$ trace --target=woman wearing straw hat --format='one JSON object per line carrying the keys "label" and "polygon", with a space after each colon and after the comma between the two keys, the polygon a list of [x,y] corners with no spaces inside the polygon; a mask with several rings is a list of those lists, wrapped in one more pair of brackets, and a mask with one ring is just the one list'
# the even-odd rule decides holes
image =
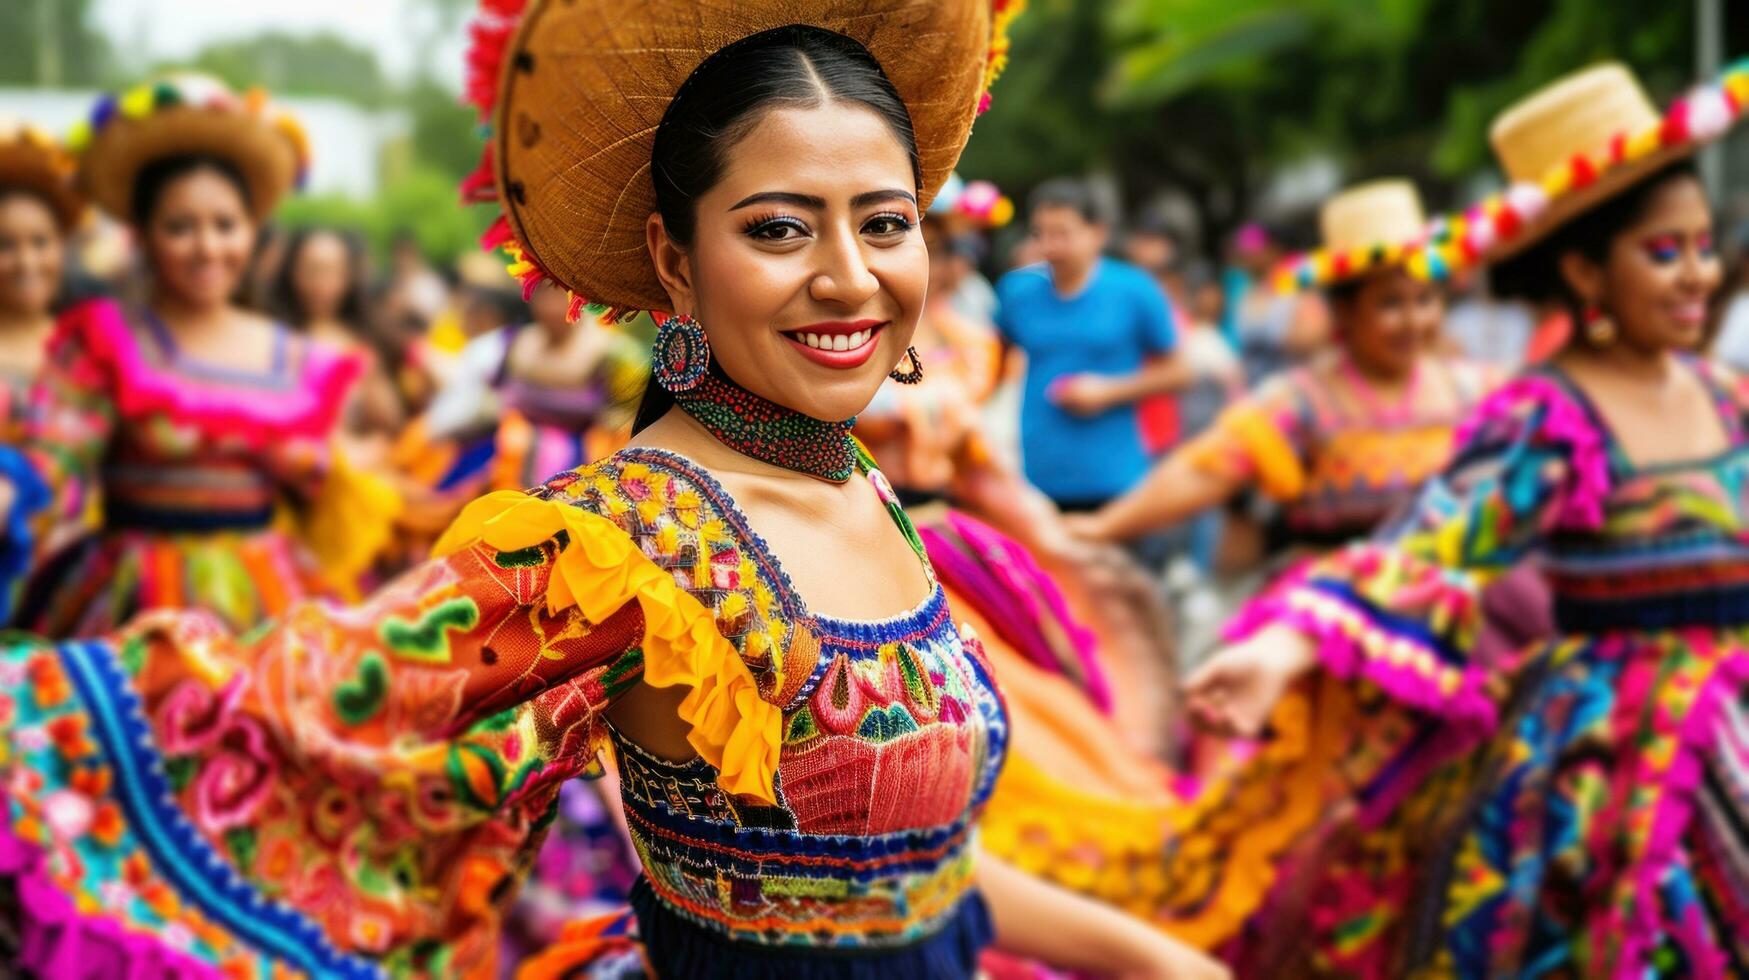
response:
{"label": "woman wearing straw hat", "polygon": [[54,304],[61,296],[66,237],[78,226],[87,211],[84,200],[73,187],[73,160],[52,136],[16,120],[0,119],[0,384],[6,389],[0,409],[0,441],[11,442],[19,436],[28,389],[45,360],[45,348],[54,323]]}
{"label": "woman wearing straw hat", "polygon": [[1323,248],[1292,260],[1277,273],[1279,289],[1323,288],[1335,317],[1337,351],[1322,361],[1275,376],[1226,412],[1207,433],[1158,464],[1147,481],[1094,514],[1075,519],[1077,531],[1096,540],[1122,541],[1180,522],[1221,503],[1253,484],[1282,505],[1285,530],[1294,545],[1322,549],[1370,531],[1446,461],[1454,426],[1495,380],[1481,365],[1444,359],[1433,351],[1445,305],[1428,260],[1429,225],[1414,186],[1398,179],[1359,185],[1329,200],[1322,209]]}
{"label": "woman wearing straw hat", "polygon": [[[95,300],[69,310],[58,323],[20,446],[53,493],[38,515],[36,569],[20,610],[20,624],[49,636],[92,635],[113,629],[143,609],[187,607],[209,610],[236,628],[248,628],[367,563],[377,517],[393,505],[373,482],[346,478],[351,472],[329,448],[340,408],[361,364],[235,305],[259,225],[306,166],[301,130],[253,96],[239,97],[204,75],[173,75],[99,102],[88,127],[71,141],[79,154],[78,184],[108,214],[131,225],[149,269],[150,297],[142,307]],[[275,524],[277,512],[292,501],[301,507],[306,532],[296,537]],[[99,512],[102,525],[87,539],[68,543]]]}
{"label": "woman wearing straw hat", "polygon": [[526,271],[611,306],[667,309],[645,421],[633,446],[525,492],[494,493],[467,507],[428,561],[354,609],[309,603],[240,640],[202,615],[151,615],[110,640],[0,654],[14,676],[7,746],[42,778],[29,783],[9,761],[7,786],[26,784],[11,833],[37,860],[19,862],[32,891],[78,898],[21,907],[27,938],[74,936],[119,904],[133,929],[181,924],[175,953],[222,961],[212,943],[316,974],[491,975],[501,916],[547,826],[560,785],[613,753],[626,816],[644,867],[628,916],[578,927],[527,975],[554,975],[619,952],[634,971],[669,977],[970,977],[987,944],[1075,969],[1138,977],[1219,975],[1218,966],[1111,910],[978,856],[973,826],[1003,759],[1008,723],[974,636],[962,637],[890,487],[848,435],[848,422],[902,358],[921,306],[927,261],[914,224],[965,142],[990,65],[992,10],[975,0],[721,5],[493,0],[477,28],[472,93],[495,121],[489,175],[508,217],[493,240],[514,241]]}
{"label": "woman wearing straw hat", "polygon": [[[53,137],[18,120],[0,119],[0,446],[10,446],[23,436],[30,389],[44,362],[47,342],[54,326],[54,307],[62,292],[66,239],[86,214],[86,203],[73,187],[73,161]],[[0,595],[0,622],[8,621],[32,550],[32,534],[24,515],[45,505],[49,490],[21,454],[0,451],[0,477],[20,504],[12,508],[0,547],[0,582],[10,583]]]}
{"label": "woman wearing straw hat", "polygon": [[[1323,245],[1318,251],[1292,259],[1276,272],[1278,290],[1321,288],[1334,315],[1336,350],[1321,360],[1273,377],[1223,412],[1206,432],[1159,463],[1144,483],[1094,514],[1070,518],[1075,532],[1099,543],[1124,540],[1181,522],[1255,485],[1280,505],[1290,550],[1268,592],[1293,582],[1306,560],[1369,532],[1413,499],[1415,489],[1446,464],[1459,421],[1498,380],[1479,364],[1446,359],[1434,350],[1445,307],[1437,279],[1443,268],[1419,195],[1407,180],[1379,180],[1358,185],[1330,199],[1320,211]],[[1296,963],[1310,959],[1348,970],[1376,955],[1393,932],[1376,926],[1315,947],[1299,919],[1306,896],[1321,901],[1355,871],[1348,864],[1396,862],[1384,879],[1400,893],[1409,883],[1402,855],[1420,829],[1411,819],[1391,822],[1341,852],[1325,849],[1313,860],[1289,850],[1351,824],[1356,797],[1400,799],[1414,774],[1381,766],[1375,748],[1394,737],[1365,700],[1331,695],[1317,702],[1320,724],[1307,729],[1304,702],[1284,712],[1266,750],[1229,780],[1216,780],[1180,806],[1173,834],[1208,846],[1186,849],[1211,858],[1168,862],[1151,891],[1118,896],[1128,906],[1152,904],[1145,912],[1173,933],[1210,949],[1249,933],[1251,940],[1225,946],[1251,972],[1271,976],[1286,942]],[[1194,754],[1217,771],[1228,767],[1224,742],[1204,738]],[[1327,776],[1334,765],[1358,779],[1363,793]],[[1200,874],[1216,900],[1188,901]],[[1230,629],[1247,629],[1244,615]]]}
{"label": "woman wearing straw hat", "polygon": [[[1441,974],[1719,977],[1749,973],[1749,761],[1742,732],[1749,730],[1749,534],[1749,389],[1721,368],[1694,357],[1720,276],[1707,198],[1690,159],[1697,146],[1727,130],[1749,95],[1749,64],[1689,94],[1661,116],[1625,67],[1605,64],[1556,82],[1508,110],[1493,124],[1492,141],[1511,186],[1455,223],[1449,256],[1493,262],[1500,287],[1567,305],[1580,329],[1557,359],[1512,381],[1471,414],[1454,462],[1388,534],[1335,555],[1251,612],[1252,636],[1218,654],[1191,685],[1201,709],[1245,730],[1261,726],[1282,692],[1297,683],[1357,682],[1397,723],[1402,764],[1440,773],[1418,744],[1459,758],[1446,774],[1488,759],[1481,791],[1471,805],[1429,815],[1428,828],[1455,819],[1459,832],[1447,861],[1424,865],[1433,902],[1400,969],[1419,964]],[[1511,659],[1478,657],[1479,588],[1537,551],[1551,586],[1559,638]],[[1340,898],[1328,921],[1355,921],[1378,896],[1362,888]],[[1517,677],[1518,710],[1501,702]],[[1484,757],[1476,748],[1496,731],[1495,750]]]}

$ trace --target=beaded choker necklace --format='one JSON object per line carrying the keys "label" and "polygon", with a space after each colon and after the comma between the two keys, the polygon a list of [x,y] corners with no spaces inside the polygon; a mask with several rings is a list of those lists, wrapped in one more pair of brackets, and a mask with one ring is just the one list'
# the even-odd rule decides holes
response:
{"label": "beaded choker necklace", "polygon": [[844,483],[854,474],[858,457],[849,433],[854,420],[839,422],[822,421],[772,403],[711,371],[692,389],[674,394],[678,405],[725,445],[754,459],[831,482]]}

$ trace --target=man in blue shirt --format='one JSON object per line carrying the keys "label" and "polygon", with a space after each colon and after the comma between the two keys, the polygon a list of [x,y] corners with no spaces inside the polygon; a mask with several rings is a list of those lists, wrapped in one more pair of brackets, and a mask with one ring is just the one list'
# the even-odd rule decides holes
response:
{"label": "man in blue shirt", "polygon": [[997,325],[1007,342],[1021,349],[1027,358],[1021,417],[1023,468],[1028,479],[1067,512],[1094,509],[1125,492],[1144,477],[1150,466],[1135,403],[1178,386],[1184,380],[1172,354],[1176,341],[1170,306],[1158,285],[1141,269],[1102,255],[1108,231],[1087,188],[1075,180],[1059,179],[1042,184],[1029,200],[1031,232],[1045,261],[1011,271],[997,285]]}

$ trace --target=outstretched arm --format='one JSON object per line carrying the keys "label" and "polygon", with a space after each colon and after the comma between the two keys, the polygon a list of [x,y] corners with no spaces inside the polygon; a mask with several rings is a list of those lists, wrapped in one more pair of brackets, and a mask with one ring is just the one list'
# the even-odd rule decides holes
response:
{"label": "outstretched arm", "polygon": [[1177,523],[1224,502],[1238,492],[1242,483],[1230,474],[1214,472],[1195,464],[1185,453],[1175,452],[1156,464],[1142,483],[1090,515],[1069,515],[1071,529],[1082,537],[1105,542],[1122,542]]}
{"label": "outstretched arm", "polygon": [[1232,976],[1225,966],[1201,952],[1113,908],[1030,875],[981,851],[977,856],[978,884],[994,921],[997,949],[1063,969],[1129,980],[1218,980]]}

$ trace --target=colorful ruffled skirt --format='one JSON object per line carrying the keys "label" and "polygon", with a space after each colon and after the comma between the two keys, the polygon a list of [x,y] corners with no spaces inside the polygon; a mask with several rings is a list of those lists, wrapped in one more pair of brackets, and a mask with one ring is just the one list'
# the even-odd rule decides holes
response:
{"label": "colorful ruffled skirt", "polygon": [[1432,885],[1420,958],[1437,974],[1462,976],[1749,977],[1749,629],[1691,627],[1658,631],[1618,631],[1566,638],[1549,645],[1529,669],[1538,681],[1495,743],[1489,778],[1467,812],[1448,870]]}

